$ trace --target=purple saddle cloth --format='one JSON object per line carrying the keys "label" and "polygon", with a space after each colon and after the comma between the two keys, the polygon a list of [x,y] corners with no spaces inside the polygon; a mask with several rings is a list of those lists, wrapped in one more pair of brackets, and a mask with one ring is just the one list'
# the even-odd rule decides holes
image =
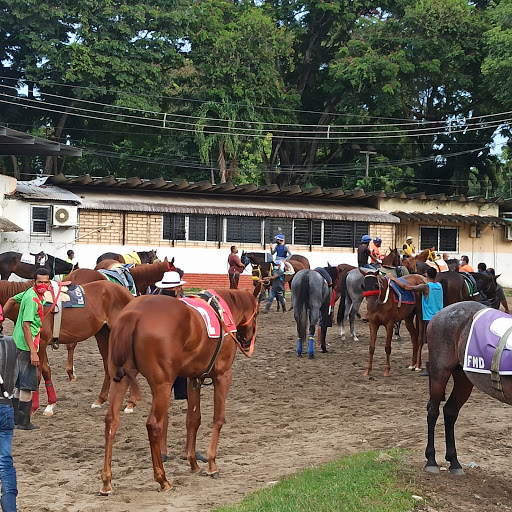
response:
{"label": "purple saddle cloth", "polygon": [[[497,345],[501,338],[512,325],[512,316],[492,308],[486,308],[476,313],[473,318],[473,322],[468,337],[464,359],[464,371],[480,373],[491,373],[491,366],[493,355]],[[499,372],[500,375],[512,375],[512,336],[509,336],[502,354]]]}

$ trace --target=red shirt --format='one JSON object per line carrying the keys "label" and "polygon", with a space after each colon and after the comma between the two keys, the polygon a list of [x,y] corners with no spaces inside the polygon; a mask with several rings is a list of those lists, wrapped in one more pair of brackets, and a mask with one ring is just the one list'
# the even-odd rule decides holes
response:
{"label": "red shirt", "polygon": [[238,255],[234,253],[231,253],[228,258],[228,260],[229,268],[228,273],[233,274],[239,274],[243,271],[244,267]]}

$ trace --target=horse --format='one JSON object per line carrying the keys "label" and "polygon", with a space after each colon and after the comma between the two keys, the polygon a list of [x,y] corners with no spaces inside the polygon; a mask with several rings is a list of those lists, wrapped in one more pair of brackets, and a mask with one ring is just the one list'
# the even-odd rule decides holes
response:
{"label": "horse", "polygon": [[[294,316],[297,327],[298,338],[297,343],[297,354],[300,358],[304,342],[305,344],[309,321],[309,329],[308,352],[309,359],[314,359],[314,336],[317,324],[321,316],[321,349],[323,353],[327,352],[325,341],[326,332],[330,322],[330,308],[333,295],[332,288],[326,282],[325,278],[319,271],[310,269],[303,269],[297,273],[291,285],[292,293],[292,305],[294,312]],[[339,277],[338,268],[334,266],[322,268],[330,276],[332,285],[334,286]]]}
{"label": "horse", "polygon": [[[154,287],[156,282],[162,279],[165,272],[171,270],[176,270],[182,275],[182,271],[174,266],[174,257],[169,264],[166,256],[164,260],[165,261],[151,264],[134,266],[128,270],[133,277],[138,296],[145,294],[150,287]],[[108,280],[107,276],[99,270],[83,269],[77,269],[69,274],[65,281],[80,285],[96,281]],[[77,343],[68,343],[66,346],[68,352],[66,370],[70,381],[75,381],[76,377],[74,371],[74,353]],[[134,408],[130,406],[124,412],[131,412]],[[104,260],[105,262],[114,260]],[[119,266],[119,261],[115,263]]]}
{"label": "horse", "polygon": [[402,261],[402,265],[406,267],[410,273],[417,273],[417,262],[421,262],[425,263],[428,259],[429,260],[434,262],[436,258],[435,247],[430,247],[432,248],[427,248],[422,251],[413,258],[413,257],[404,258]]}
{"label": "horse", "polygon": [[[427,407],[428,441],[425,453],[427,461],[425,469],[428,473],[436,475],[440,473],[435,456],[434,436],[436,423],[439,415],[440,402],[444,400],[447,383],[453,376],[453,389],[443,409],[444,416],[446,451],[446,460],[450,463],[449,470],[451,474],[460,475],[464,472],[457,458],[454,428],[461,408],[466,402],[475,386],[485,393],[499,399],[512,406],[512,376],[499,374],[500,361],[503,362],[497,348],[489,352],[489,360],[485,360],[485,373],[470,371],[471,365],[465,357],[469,335],[475,314],[482,314],[483,306],[475,302],[460,302],[447,307],[435,315],[427,327],[430,371],[430,397]],[[486,342],[490,341],[489,332]],[[503,312],[501,315],[510,318]],[[502,339],[506,339],[506,332]],[[505,327],[509,327],[508,322]]]}
{"label": "horse", "polygon": [[[77,308],[62,308],[61,324],[58,342],[64,344],[80,342],[92,336],[96,338],[99,350],[103,359],[105,375],[101,391],[92,407],[98,407],[107,400],[110,383],[107,364],[108,350],[108,342],[110,330],[123,308],[134,298],[130,292],[123,287],[108,281],[98,281],[82,285],[85,298],[85,306]],[[39,374],[39,380],[42,374],[45,380],[48,397],[48,406],[44,415],[52,415],[57,399],[51,385],[51,371],[47,356],[47,346],[52,343],[53,338],[54,314],[48,314],[50,308],[46,307],[40,339],[39,355],[40,359]],[[11,298],[6,303],[4,309],[4,315],[16,323],[20,304]],[[39,400],[38,393],[33,393],[33,412],[37,409]],[[68,376],[72,369],[67,368]],[[21,285],[26,285],[26,283],[15,283]]]}
{"label": "horse", "polygon": [[[363,299],[362,290],[363,276],[357,267],[354,268],[341,277],[338,285],[342,299],[339,306],[337,316],[337,324],[341,326],[340,333],[342,341],[346,339],[344,325],[348,315],[349,318],[349,327],[351,335],[354,341],[359,341],[355,333],[354,323]],[[400,257],[398,249],[390,249],[389,254],[384,257],[382,261],[382,265],[384,269],[390,268],[397,268],[400,264]],[[361,269],[365,272],[368,269]]]}
{"label": "horse", "polygon": [[156,250],[149,251],[134,251],[128,254],[122,254],[110,252],[105,253],[98,257],[96,262],[97,264],[106,259],[111,259],[124,264],[133,264],[138,265],[150,263],[153,263],[157,258]]}
{"label": "horse", "polygon": [[[379,271],[369,271],[364,275],[363,284],[363,294],[367,299],[368,304],[367,308],[369,320],[370,335],[369,358],[364,376],[368,377],[371,371],[378,329],[382,324],[386,328],[386,341],[385,346],[386,358],[385,377],[390,376],[390,365],[391,341],[395,322],[404,320],[412,341],[412,359],[409,369],[421,370],[421,345],[423,341],[423,320],[421,314],[417,312],[417,304],[418,298],[415,293],[415,301],[411,304],[402,302],[400,306],[394,300],[394,294],[391,290],[389,279],[379,275]],[[425,278],[416,274],[412,274],[404,277],[410,285],[425,284]],[[415,328],[413,320],[417,313],[419,330]]]}
{"label": "horse", "polygon": [[[139,372],[146,378],[151,389],[153,398],[147,426],[155,479],[160,485],[160,490],[167,491],[173,487],[166,479],[162,461],[162,454],[166,459],[167,449],[168,411],[172,386],[177,376],[188,377],[187,445],[186,450],[191,472],[196,473],[201,469],[197,465],[195,448],[197,431],[201,422],[200,401],[200,391],[203,380],[208,377],[212,380],[214,388],[214,412],[212,437],[207,451],[208,467],[207,476],[218,477],[218,468],[216,462],[217,446],[221,428],[225,420],[226,399],[232,379],[232,364],[238,347],[249,356],[254,346],[257,325],[258,305],[256,298],[260,287],[256,287],[253,293],[242,290],[225,289],[216,291],[228,306],[237,329],[236,337],[227,331],[216,342],[208,337],[205,322],[197,311],[176,298],[161,295],[137,297],[124,309],[111,333],[109,352],[109,372],[115,376],[112,384],[109,407],[105,419],[105,459],[101,476],[103,484],[99,494],[108,495],[113,493],[111,464],[113,443],[119,424],[120,407],[128,385],[138,394],[141,390],[135,377]],[[250,346],[248,353],[244,351]]]}
{"label": "horse", "polygon": [[10,275],[13,273],[22,278],[27,279],[32,279],[36,268],[44,268],[49,271],[51,280],[55,275],[68,274],[77,266],[56,257],[42,252],[36,254],[30,253],[32,262],[27,263],[22,261],[24,254],[16,252],[5,252],[0,255],[0,280],[8,280]]}

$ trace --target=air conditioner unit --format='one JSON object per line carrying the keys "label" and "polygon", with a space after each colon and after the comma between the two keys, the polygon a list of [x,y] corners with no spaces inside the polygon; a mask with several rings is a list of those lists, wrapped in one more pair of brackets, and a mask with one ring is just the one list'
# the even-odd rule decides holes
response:
{"label": "air conditioner unit", "polygon": [[76,227],[78,224],[78,209],[76,206],[72,206],[66,205],[67,206],[56,205],[53,209],[53,220],[52,227]]}
{"label": "air conditioner unit", "polygon": [[504,227],[504,231],[505,239],[511,241],[512,241],[512,225],[505,225]]}

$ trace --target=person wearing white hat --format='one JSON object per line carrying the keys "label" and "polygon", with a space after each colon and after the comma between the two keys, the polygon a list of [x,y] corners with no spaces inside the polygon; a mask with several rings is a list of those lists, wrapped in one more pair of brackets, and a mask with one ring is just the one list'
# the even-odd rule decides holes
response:
{"label": "person wearing white hat", "polygon": [[187,282],[182,280],[182,278],[178,272],[174,271],[169,271],[164,273],[162,280],[155,283],[155,286],[160,289],[159,295],[160,294],[176,297],[183,296],[182,290],[183,292],[182,286]]}
{"label": "person wearing white hat", "polygon": [[403,258],[411,257],[415,257],[416,255],[415,248],[412,242],[413,242],[413,238],[411,235],[407,236],[406,241],[403,246]]}

